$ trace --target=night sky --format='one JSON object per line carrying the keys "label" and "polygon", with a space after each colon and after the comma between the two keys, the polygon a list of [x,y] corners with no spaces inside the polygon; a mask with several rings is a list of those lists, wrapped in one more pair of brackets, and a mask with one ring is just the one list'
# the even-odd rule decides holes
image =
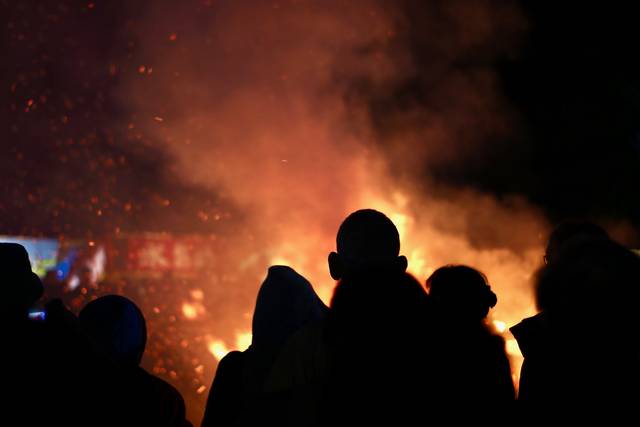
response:
{"label": "night sky", "polygon": [[[424,173],[446,186],[474,187],[500,196],[517,193],[543,209],[552,224],[567,218],[589,218],[597,221],[606,218],[624,219],[638,226],[640,222],[640,200],[637,189],[640,178],[640,63],[634,52],[640,34],[631,10],[620,7],[591,6],[550,2],[524,1],[516,4],[525,20],[522,32],[514,35],[516,46],[502,54],[486,53],[487,46],[477,45],[462,59],[452,63],[446,72],[472,73],[474,69],[490,66],[497,71],[499,91],[510,108],[513,130],[510,134],[486,138],[481,149],[466,157],[425,169]],[[425,15],[424,2],[407,2],[407,9],[413,25],[408,31],[413,53],[420,64],[418,72],[386,97],[375,99],[373,110],[382,128],[391,113],[429,101],[429,94],[438,83],[431,78],[432,54],[429,50],[429,36],[419,24]]]}
{"label": "night sky", "polygon": [[33,235],[67,234],[76,237],[110,234],[118,230],[158,231],[163,229],[182,231],[184,222],[174,220],[181,217],[193,218],[199,229],[206,229],[198,219],[198,213],[215,211],[217,195],[198,188],[181,185],[172,174],[170,159],[132,124],[137,115],[115,100],[113,94],[123,72],[139,73],[137,63],[142,61],[128,33],[146,4],[132,7],[128,1],[92,2],[66,1],[6,1],[3,8],[8,10],[8,44],[3,49],[2,81],[8,98],[8,114],[2,116],[3,142],[0,226],[3,232]]}
{"label": "night sky", "polygon": [[[637,53],[638,28],[632,12],[619,7],[573,6],[537,1],[508,3],[519,14],[518,22],[501,34],[505,40],[487,39],[497,45],[478,44],[434,72],[433,57],[447,53],[433,50],[434,30],[421,24],[432,20],[447,3],[468,13],[467,2],[435,2],[403,1],[385,5],[406,22],[396,39],[410,54],[416,69],[389,85],[377,87],[365,77],[347,82],[351,87],[348,102],[365,103],[384,151],[386,137],[414,124],[396,120],[403,112],[423,105],[448,111],[434,99],[440,76],[455,73],[473,76],[476,69],[492,69],[497,77],[495,89],[507,114],[495,113],[509,122],[509,132],[484,132],[480,149],[462,145],[458,155],[407,173],[414,184],[429,179],[432,191],[469,187],[501,197],[518,193],[543,211],[551,223],[567,217],[584,217],[600,220],[622,220],[640,228],[640,199],[636,190],[640,177],[640,68]],[[3,154],[0,158],[0,233],[9,234],[90,236],[130,230],[224,231],[224,223],[201,220],[211,215],[240,215],[223,194],[177,179],[171,157],[154,143],[153,137],[136,129],[137,112],[113,94],[125,78],[154,71],[140,68],[146,54],[137,48],[135,30],[152,1],[1,1],[5,33],[0,78],[3,86],[5,114],[0,116]],[[462,30],[443,21],[438,30],[444,39]],[[180,42],[180,28],[178,24],[175,38],[169,30],[162,44]],[[193,8],[215,8],[215,2],[196,1]],[[475,128],[460,128],[461,139],[475,132]],[[499,9],[501,2],[487,2],[484,6]],[[391,166],[402,173],[402,163]]]}

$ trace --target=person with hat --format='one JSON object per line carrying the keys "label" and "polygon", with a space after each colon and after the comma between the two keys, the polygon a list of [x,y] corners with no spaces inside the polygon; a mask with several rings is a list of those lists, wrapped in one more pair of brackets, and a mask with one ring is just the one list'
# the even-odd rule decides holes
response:
{"label": "person with hat", "polygon": [[0,243],[0,282],[2,282],[3,295],[0,298],[0,316],[4,322],[12,318],[16,321],[21,320],[26,320],[28,316],[28,309],[43,295],[43,286],[38,276],[32,272],[28,254],[26,250],[22,245],[15,243]]}
{"label": "person with hat", "polygon": [[5,392],[0,402],[0,425],[9,420],[19,420],[21,425],[33,425],[46,420],[38,412],[34,412],[33,408],[42,407],[46,400],[41,393],[33,393],[34,386],[40,383],[41,378],[46,378],[47,369],[41,361],[46,335],[44,324],[31,321],[28,316],[29,310],[43,294],[43,287],[38,276],[32,272],[28,254],[22,245],[15,243],[0,243],[0,280],[2,292],[0,296],[0,336],[4,342],[0,349],[0,368],[3,374],[1,383]]}
{"label": "person with hat", "polygon": [[28,253],[21,244],[2,242],[0,246],[0,336],[2,340],[0,347],[0,386],[3,392],[0,401],[0,425],[42,426],[51,425],[79,426],[84,425],[108,425],[108,417],[92,415],[103,409],[108,397],[103,390],[107,390],[105,376],[97,376],[96,372],[104,371],[79,329],[76,318],[59,299],[46,304],[46,317],[30,318],[29,314],[44,292],[43,285],[37,275],[32,271]]}

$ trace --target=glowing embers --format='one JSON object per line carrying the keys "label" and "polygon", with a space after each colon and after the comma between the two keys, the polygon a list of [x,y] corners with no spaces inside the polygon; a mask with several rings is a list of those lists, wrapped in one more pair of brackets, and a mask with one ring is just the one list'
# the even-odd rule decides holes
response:
{"label": "glowing embers", "polygon": [[188,319],[194,319],[198,317],[198,312],[197,307],[193,304],[186,302],[182,304],[182,312],[184,316]]}
{"label": "glowing embers", "polygon": [[204,315],[206,311],[204,307],[201,303],[197,302],[183,302],[182,307],[182,313],[184,317],[190,320],[196,319],[200,316]]}
{"label": "glowing embers", "polygon": [[202,302],[204,298],[204,292],[200,289],[194,289],[190,291],[191,301],[184,301],[182,304],[182,313],[186,319],[193,320],[205,314],[206,310]]}
{"label": "glowing embers", "polygon": [[244,350],[248,348],[251,344],[252,338],[252,334],[249,332],[241,332],[236,334],[236,348],[240,350]]}
{"label": "glowing embers", "polygon": [[[227,345],[223,340],[219,339],[209,339],[207,347],[210,353],[219,361],[228,353],[232,350]],[[235,349],[242,351],[246,350],[250,346],[252,338],[251,332],[238,331],[240,332],[236,332],[235,343]]]}
{"label": "glowing embers", "polygon": [[208,347],[209,352],[219,361],[229,352],[229,350],[226,345],[222,340],[217,340],[209,342]]}

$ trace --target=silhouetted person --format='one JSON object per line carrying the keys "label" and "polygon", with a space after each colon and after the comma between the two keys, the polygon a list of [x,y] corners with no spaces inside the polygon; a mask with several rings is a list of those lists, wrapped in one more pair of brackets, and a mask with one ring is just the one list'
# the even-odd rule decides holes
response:
{"label": "silhouetted person", "polygon": [[604,229],[595,224],[584,221],[565,221],[557,226],[550,234],[545,250],[544,259],[545,264],[536,274],[535,292],[537,308],[541,311],[534,316],[524,320],[510,329],[517,341],[524,359],[521,367],[518,399],[521,406],[544,393],[544,390],[539,390],[542,376],[549,370],[545,366],[547,362],[545,354],[549,354],[554,351],[549,346],[554,345],[549,340],[551,326],[546,309],[555,302],[563,288],[556,280],[541,280],[542,275],[550,268],[556,264],[568,247],[581,244],[586,241],[608,241],[609,237]]}
{"label": "silhouetted person", "polygon": [[545,251],[544,259],[547,264],[555,261],[565,245],[574,238],[586,237],[591,238],[608,240],[609,236],[605,230],[596,224],[586,221],[571,220],[560,223],[553,229],[549,237]]}
{"label": "silhouetted person", "polygon": [[[343,320],[337,321],[330,310],[329,318],[325,321],[302,329],[289,340],[275,363],[266,385],[268,391],[289,395],[289,400],[285,405],[288,425],[303,426],[336,421],[328,419],[329,413],[336,413],[329,405],[342,405],[340,396],[329,396],[336,387],[337,372],[347,365],[347,350],[340,353],[345,363],[337,363],[336,350],[352,330],[345,326],[342,337],[337,333]],[[401,281],[407,265],[406,257],[400,255],[400,237],[394,223],[383,213],[370,209],[363,209],[352,213],[341,224],[336,237],[336,250],[328,255],[329,271],[333,280],[349,280],[354,286],[344,285],[340,294],[346,296],[337,298],[346,304],[339,303],[341,312],[347,313],[353,307],[353,319],[363,314],[358,306],[350,307],[351,303],[363,297],[362,302],[375,295],[379,297],[383,291],[374,291],[376,286],[369,287],[362,285],[378,274],[376,282],[389,284]],[[377,303],[368,305],[370,317],[386,317],[379,298]],[[372,357],[377,365],[384,365],[382,358]],[[369,340],[366,352],[375,344]],[[388,281],[381,277],[393,277]],[[372,331],[376,325],[369,325]]]}
{"label": "silhouetted person", "polygon": [[43,286],[38,276],[32,272],[28,254],[23,246],[15,243],[0,243],[0,280],[2,283],[2,298],[0,298],[0,315],[3,322],[26,322],[28,318],[28,311],[43,294]]}
{"label": "silhouetted person", "polygon": [[0,366],[2,370],[3,397],[1,401],[0,416],[6,418],[0,424],[11,422],[16,425],[65,425],[70,426],[83,425],[87,420],[86,415],[99,407],[88,396],[98,399],[97,387],[83,379],[82,371],[93,362],[91,353],[76,328],[75,316],[66,310],[59,300],[47,305],[45,310],[39,309],[42,313],[30,319],[29,313],[43,292],[43,287],[37,275],[32,272],[27,252],[21,245],[10,243],[0,243],[0,288],[2,292],[0,299],[0,335],[4,341],[0,353]]}
{"label": "silhouetted person", "polygon": [[29,417],[35,408],[41,407],[46,400],[41,388],[36,394],[32,390],[42,384],[39,378],[46,373],[46,366],[40,361],[43,348],[46,342],[43,325],[32,322],[28,317],[29,309],[42,295],[43,287],[37,275],[32,272],[27,252],[21,245],[10,243],[0,243],[0,315],[0,332],[3,342],[0,352],[0,362],[3,376],[2,383],[4,393],[1,402],[0,412],[2,419],[1,424],[9,424],[9,420],[15,420],[20,424],[36,425],[43,417],[36,416],[32,424],[29,423]]}
{"label": "silhouetted person", "polygon": [[115,294],[96,299],[85,306],[79,316],[80,325],[101,355],[105,356],[112,365],[111,373],[114,381],[110,384],[115,400],[113,409],[117,414],[116,418],[122,416],[118,423],[124,425],[144,425],[181,427],[190,425],[185,419],[185,406],[181,395],[175,388],[163,380],[148,373],[139,366],[145,349],[147,336],[145,319],[138,307],[127,298]]}
{"label": "silhouetted person", "polygon": [[270,421],[282,423],[283,415],[277,413],[280,403],[264,392],[264,382],[272,367],[274,361],[285,342],[297,331],[304,326],[320,322],[325,318],[328,309],[317,296],[310,283],[303,277],[287,266],[271,266],[258,294],[252,322],[252,342],[249,348],[242,352],[233,350],[220,361],[209,395],[202,426],[253,425]]}
{"label": "silhouetted person", "polygon": [[[544,256],[545,265],[549,265],[554,263],[567,245],[573,242],[583,240],[610,240],[607,232],[599,226],[591,222],[574,220],[562,222],[554,228],[549,237]],[[554,288],[547,289],[543,283],[536,283],[536,302],[539,309],[544,310],[546,302],[553,299]]]}
{"label": "silhouetted person", "polygon": [[397,424],[412,423],[424,415],[424,406],[432,393],[427,367],[429,332],[427,317],[429,313],[428,296],[421,284],[408,273],[386,270],[344,277],[337,285],[331,303],[331,310],[326,331],[326,338],[330,352],[329,373],[325,392],[322,416],[323,424],[339,423],[345,425],[387,423]]}
{"label": "silhouetted person", "polygon": [[[421,367],[424,363],[423,347],[427,331],[425,319],[428,311],[426,291],[412,276],[406,273],[407,259],[400,254],[400,238],[396,227],[386,215],[371,209],[363,209],[350,214],[339,227],[336,240],[337,251],[329,255],[329,267],[332,278],[339,281],[334,291],[329,319],[325,336],[330,348],[330,371],[325,399],[330,403],[327,414],[340,415],[343,421],[367,418],[372,422],[382,416],[407,416],[415,401],[406,392],[411,389],[415,396],[420,396],[411,387],[417,385],[424,386]],[[389,350],[381,356],[380,349],[389,344]]]}
{"label": "silhouetted person", "polygon": [[584,237],[567,242],[554,260],[547,265],[538,276],[538,286],[553,291],[553,298],[545,300],[542,313],[545,324],[533,334],[527,322],[512,329],[525,356],[527,368],[521,380],[520,406],[527,419],[539,419],[541,414],[550,413],[575,420],[585,420],[592,417],[606,415],[610,420],[634,416],[632,423],[637,423],[637,403],[640,399],[639,387],[640,381],[639,365],[640,355],[640,344],[637,338],[640,331],[639,309],[640,293],[640,257],[613,241],[596,237]]}
{"label": "silhouetted person", "polygon": [[[390,388],[384,388],[375,379],[383,379],[387,385],[398,365],[387,357],[391,352],[396,361],[406,354],[402,346],[412,346],[412,339],[404,340],[400,337],[404,331],[423,326],[408,320],[414,318],[414,305],[426,297],[424,290],[404,274],[407,264],[406,258],[400,255],[399,233],[391,220],[382,213],[371,209],[363,209],[350,214],[339,227],[336,239],[336,251],[329,254],[328,261],[331,278],[341,281],[336,287],[328,320],[319,325],[302,329],[288,342],[278,359],[267,383],[269,390],[288,393],[290,397],[287,411],[289,425],[303,426],[337,422],[333,417],[341,413],[342,421],[353,420],[359,409],[366,407],[371,409],[375,404],[363,405],[367,397],[377,396],[379,403],[387,398],[386,407],[378,407],[386,414],[391,413]],[[406,359],[400,369],[406,373],[413,364]],[[376,412],[371,410],[361,415],[372,421]],[[411,337],[418,342],[421,337],[416,333]],[[400,378],[407,378],[404,374],[397,372]],[[347,394],[347,388],[356,394]],[[416,298],[406,298],[407,293]]]}
{"label": "silhouetted person", "polygon": [[438,408],[456,409],[451,416],[461,419],[468,417],[477,417],[484,420],[503,421],[511,412],[515,397],[509,362],[506,352],[503,338],[492,331],[486,320],[490,309],[496,305],[497,297],[490,287],[484,274],[477,270],[463,265],[452,265],[438,268],[427,280],[427,286],[434,315],[433,319],[435,331],[434,342],[434,357],[431,368],[435,375],[438,392],[431,403]]}

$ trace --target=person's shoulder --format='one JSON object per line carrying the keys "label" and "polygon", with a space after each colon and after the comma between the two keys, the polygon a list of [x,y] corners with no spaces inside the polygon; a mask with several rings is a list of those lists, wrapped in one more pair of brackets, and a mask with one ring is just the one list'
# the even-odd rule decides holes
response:
{"label": "person's shoulder", "polygon": [[545,328],[546,322],[546,318],[544,313],[540,312],[533,316],[524,319],[509,329],[516,339],[518,339],[518,336],[527,335],[533,332],[539,331]]}
{"label": "person's shoulder", "polygon": [[238,382],[242,376],[242,373],[245,368],[247,358],[247,354],[245,352],[237,351],[231,351],[224,356],[218,363],[215,374],[214,383],[221,384],[228,384],[231,382]]}
{"label": "person's shoulder", "polygon": [[239,366],[243,364],[246,358],[246,354],[243,352],[234,350],[226,354],[218,363],[218,370],[225,369],[229,369],[233,367]]}
{"label": "person's shoulder", "polygon": [[229,363],[238,360],[242,360],[244,357],[244,352],[236,350],[234,350],[229,352],[224,356],[223,356],[219,363]]}
{"label": "person's shoulder", "polygon": [[168,425],[177,426],[185,426],[190,425],[186,419],[186,407],[184,399],[180,392],[175,387],[165,380],[147,372],[140,367],[141,375],[145,376],[146,382],[148,386],[148,403],[157,408],[158,414],[158,420],[162,420],[169,423]]}
{"label": "person's shoulder", "polygon": [[156,395],[161,395],[168,399],[170,398],[184,402],[182,396],[180,393],[175,387],[168,382],[161,378],[152,374],[141,368],[140,367],[137,371],[140,376],[144,377],[144,379],[154,390]]}
{"label": "person's shoulder", "polygon": [[544,341],[548,331],[548,324],[545,314],[542,312],[531,317],[523,319],[521,322],[513,326],[509,329],[516,340],[521,351],[525,357],[530,353],[531,349],[540,346]]}
{"label": "person's shoulder", "polygon": [[169,394],[175,394],[179,395],[180,394],[176,388],[168,382],[161,378],[147,372],[148,378],[149,381],[154,384],[157,388],[161,389]]}

